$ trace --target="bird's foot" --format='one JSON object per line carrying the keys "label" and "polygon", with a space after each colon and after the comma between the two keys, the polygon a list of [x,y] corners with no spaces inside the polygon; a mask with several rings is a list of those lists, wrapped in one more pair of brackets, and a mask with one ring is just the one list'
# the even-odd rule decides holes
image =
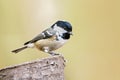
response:
{"label": "bird's foot", "polygon": [[51,52],[49,52],[50,55],[54,56],[61,55],[59,53]]}

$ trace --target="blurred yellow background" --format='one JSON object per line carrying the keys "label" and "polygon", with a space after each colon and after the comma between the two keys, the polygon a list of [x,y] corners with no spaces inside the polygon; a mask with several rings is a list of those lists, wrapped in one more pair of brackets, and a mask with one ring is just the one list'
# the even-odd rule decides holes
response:
{"label": "blurred yellow background", "polygon": [[56,51],[62,53],[67,61],[65,69],[65,80],[120,80],[120,1],[118,0],[0,0],[0,68],[21,63],[28,61],[34,60],[38,58],[43,58],[49,56],[49,55],[43,52],[41,52],[36,49],[28,49],[23,51],[18,54],[15,54],[11,53],[11,50],[21,47],[23,43],[31,39],[58,20],[66,20],[70,22],[73,26],[73,30],[74,36],[73,35],[67,44],[63,47]]}

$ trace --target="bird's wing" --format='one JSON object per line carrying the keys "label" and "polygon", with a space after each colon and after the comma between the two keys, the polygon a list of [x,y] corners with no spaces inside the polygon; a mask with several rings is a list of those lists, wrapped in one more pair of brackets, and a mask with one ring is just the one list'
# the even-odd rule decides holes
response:
{"label": "bird's wing", "polygon": [[42,39],[46,39],[51,37],[55,35],[56,34],[56,30],[55,32],[52,28],[49,28],[45,30],[41,33],[31,40],[23,44],[26,45],[29,43],[33,43],[37,41]]}

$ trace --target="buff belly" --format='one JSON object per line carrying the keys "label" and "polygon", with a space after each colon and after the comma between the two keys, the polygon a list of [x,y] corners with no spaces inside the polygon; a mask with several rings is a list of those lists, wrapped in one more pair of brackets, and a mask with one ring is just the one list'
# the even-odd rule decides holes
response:
{"label": "buff belly", "polygon": [[67,41],[68,40],[62,40],[58,41],[49,39],[43,39],[45,40],[40,40],[35,43],[35,47],[40,50],[43,51],[44,51],[45,47],[46,48],[50,51],[53,51],[63,46]]}

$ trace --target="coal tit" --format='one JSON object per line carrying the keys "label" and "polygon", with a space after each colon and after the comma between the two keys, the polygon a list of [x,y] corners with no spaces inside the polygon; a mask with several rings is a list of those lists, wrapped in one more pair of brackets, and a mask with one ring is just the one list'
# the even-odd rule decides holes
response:
{"label": "coal tit", "polygon": [[24,42],[24,46],[15,50],[11,51],[14,53],[17,53],[21,51],[22,50],[26,49],[27,48],[31,48],[35,47],[39,50],[50,54],[52,55],[56,55],[58,53],[52,52],[55,50],[61,47],[70,39],[70,35],[72,35],[72,26],[69,22],[65,21],[58,21],[56,22],[49,28],[45,30],[39,34],[31,40],[25,43]]}

